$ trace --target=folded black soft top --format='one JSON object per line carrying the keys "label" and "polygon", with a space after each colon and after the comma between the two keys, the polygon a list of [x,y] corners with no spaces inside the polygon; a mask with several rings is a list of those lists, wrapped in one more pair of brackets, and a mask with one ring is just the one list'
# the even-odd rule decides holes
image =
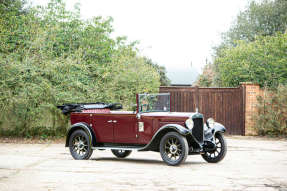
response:
{"label": "folded black soft top", "polygon": [[99,102],[95,102],[97,103],[82,103],[68,104],[64,104],[56,107],[62,110],[62,113],[66,115],[72,112],[82,112],[82,110],[97,109],[104,109],[117,110],[122,109],[122,104],[118,103],[108,103],[110,104]]}

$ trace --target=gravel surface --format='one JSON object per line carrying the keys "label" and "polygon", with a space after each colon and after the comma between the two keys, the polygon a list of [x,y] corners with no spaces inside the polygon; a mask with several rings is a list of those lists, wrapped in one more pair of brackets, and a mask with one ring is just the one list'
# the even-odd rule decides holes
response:
{"label": "gravel surface", "polygon": [[67,148],[65,148],[63,143],[59,144],[50,143],[44,144],[32,144],[0,143],[0,191],[15,190],[33,190],[37,191],[42,190],[123,190],[191,190],[214,190],[218,191],[223,190],[240,190],[254,191],[268,190],[287,191],[287,140],[278,140],[262,139],[246,137],[227,137],[228,149],[226,157],[222,162],[215,164],[206,163],[199,155],[193,155],[188,157],[185,163],[178,167],[174,167],[168,166],[162,161],[159,153],[151,152],[133,152],[127,159],[116,159],[109,150],[103,151],[94,151],[90,160],[84,161],[79,161],[73,160]]}

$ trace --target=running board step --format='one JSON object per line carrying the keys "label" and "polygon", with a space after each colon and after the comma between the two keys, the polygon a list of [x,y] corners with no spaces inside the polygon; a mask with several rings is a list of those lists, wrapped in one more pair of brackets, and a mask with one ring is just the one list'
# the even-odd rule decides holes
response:
{"label": "running board step", "polygon": [[106,146],[95,146],[97,147],[92,147],[92,149],[106,149],[121,150],[135,150],[133,151],[137,150],[138,151],[144,149],[144,147],[128,146],[112,146],[114,147]]}

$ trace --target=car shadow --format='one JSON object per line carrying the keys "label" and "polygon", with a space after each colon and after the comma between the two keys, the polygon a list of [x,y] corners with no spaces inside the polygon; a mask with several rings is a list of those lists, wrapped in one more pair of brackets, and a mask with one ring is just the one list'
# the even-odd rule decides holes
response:
{"label": "car shadow", "polygon": [[[130,158],[123,158],[125,159],[110,157],[102,157],[98,158],[92,158],[89,160],[100,161],[108,161],[112,162],[117,161],[129,163],[137,163],[148,164],[165,165],[166,167],[166,163],[165,163],[161,160],[144,159]],[[205,162],[191,161],[187,161],[183,163],[182,162],[181,166],[183,165],[187,165],[191,164],[193,165],[197,165],[208,164]]]}

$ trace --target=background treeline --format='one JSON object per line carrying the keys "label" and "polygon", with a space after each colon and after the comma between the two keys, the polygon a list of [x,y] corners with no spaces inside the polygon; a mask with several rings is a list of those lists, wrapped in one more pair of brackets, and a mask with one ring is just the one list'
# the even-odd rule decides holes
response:
{"label": "background treeline", "polygon": [[201,86],[210,86],[233,87],[239,86],[241,82],[254,82],[265,88],[269,96],[259,99],[259,115],[254,116],[257,120],[257,129],[261,135],[269,134],[272,135],[287,135],[287,121],[286,114],[287,96],[286,92],[287,80],[287,0],[264,0],[262,1],[251,1],[245,10],[240,12],[227,32],[222,34],[222,42],[216,47],[214,47],[214,54],[212,62],[208,62],[204,67],[202,75],[199,76],[197,84]]}
{"label": "background treeline", "polygon": [[227,32],[222,34],[222,41],[218,46],[214,47],[214,53],[212,62],[207,64],[203,69],[203,73],[198,79],[198,84],[202,86],[228,86],[233,87],[238,86],[240,82],[250,82],[259,83],[262,87],[266,85],[271,88],[275,88],[280,84],[287,84],[287,56],[286,52],[287,46],[287,36],[286,32],[287,28],[287,0],[263,0],[261,1],[251,1],[245,10],[240,12]]}
{"label": "background treeline", "polygon": [[74,11],[68,11],[61,0],[52,0],[47,7],[34,8],[29,6],[22,0],[0,0],[0,136],[7,135],[32,137],[33,136],[61,136],[66,130],[68,121],[55,106],[65,103],[96,102],[121,102],[127,110],[135,101],[135,94],[141,92],[157,92],[160,85],[168,85],[169,81],[165,74],[165,68],[153,63],[150,59],[140,56],[135,43],[129,43],[125,37],[112,38],[111,34],[113,31],[111,18],[96,17],[89,20],[80,19],[80,10],[77,4]]}

